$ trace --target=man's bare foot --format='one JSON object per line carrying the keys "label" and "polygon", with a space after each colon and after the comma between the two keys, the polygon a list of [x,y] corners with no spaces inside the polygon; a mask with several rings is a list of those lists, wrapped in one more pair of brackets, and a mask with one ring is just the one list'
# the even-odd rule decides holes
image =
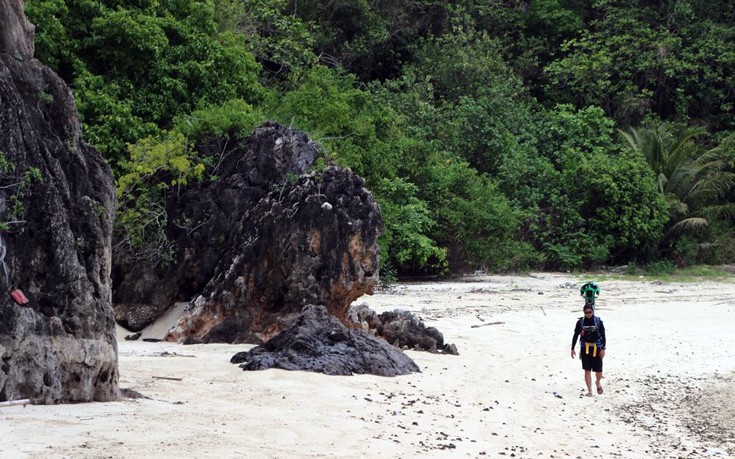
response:
{"label": "man's bare foot", "polygon": [[603,390],[602,386],[598,384],[597,387],[597,393],[599,394],[603,394]]}
{"label": "man's bare foot", "polygon": [[591,397],[593,396],[592,392],[588,392],[586,395],[587,397]]}

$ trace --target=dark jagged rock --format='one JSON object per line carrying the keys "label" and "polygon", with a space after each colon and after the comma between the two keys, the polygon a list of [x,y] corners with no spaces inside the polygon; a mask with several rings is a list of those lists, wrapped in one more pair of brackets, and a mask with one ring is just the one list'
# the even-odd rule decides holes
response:
{"label": "dark jagged rock", "polygon": [[458,351],[455,345],[444,343],[443,334],[433,327],[427,327],[419,317],[407,311],[398,310],[385,312],[378,315],[365,304],[361,304],[351,307],[349,314],[350,320],[392,344],[403,349],[419,350],[434,353],[442,353],[458,355]]}
{"label": "dark jagged rock", "polygon": [[[338,319],[345,320],[349,305],[361,295],[372,292],[378,278],[378,237],[383,226],[378,207],[361,179],[348,170],[332,167],[320,172],[309,172],[318,160],[319,150],[303,133],[274,123],[267,123],[258,129],[244,146],[225,153],[216,162],[217,181],[190,186],[169,203],[169,220],[179,224],[169,226],[169,238],[177,244],[176,262],[164,269],[132,265],[122,257],[115,258],[115,308],[118,322],[132,330],[140,330],[176,301],[193,299],[176,327],[166,339],[184,342],[261,342],[281,331],[281,318],[299,313],[305,304],[324,304]],[[221,147],[210,146],[201,149],[212,157]]]}
{"label": "dark jagged rock", "polygon": [[272,368],[317,372],[332,375],[369,374],[383,376],[397,376],[421,371],[411,359],[398,349],[362,330],[348,329],[327,311],[325,307],[310,305],[286,328],[278,335],[265,343],[246,352],[238,353],[231,358],[231,363],[243,363],[239,366],[246,370],[262,370]]}
{"label": "dark jagged rock", "polygon": [[[117,348],[111,301],[110,279],[112,222],[116,204],[111,170],[96,152],[82,141],[80,125],[71,93],[62,80],[33,57],[33,27],[24,19],[22,0],[5,0],[0,3],[0,160],[0,243],[0,357],[0,401],[29,398],[36,403],[53,403],[115,400],[119,398]],[[21,289],[28,302],[14,302],[7,293],[14,289]]]}

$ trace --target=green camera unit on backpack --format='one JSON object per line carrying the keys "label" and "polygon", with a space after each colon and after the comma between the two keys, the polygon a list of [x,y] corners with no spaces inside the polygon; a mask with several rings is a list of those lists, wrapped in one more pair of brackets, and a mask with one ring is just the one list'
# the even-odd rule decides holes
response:
{"label": "green camera unit on backpack", "polygon": [[589,304],[594,305],[596,299],[600,293],[600,289],[598,285],[594,282],[591,281],[584,284],[580,289],[580,294],[585,298],[585,304]]}

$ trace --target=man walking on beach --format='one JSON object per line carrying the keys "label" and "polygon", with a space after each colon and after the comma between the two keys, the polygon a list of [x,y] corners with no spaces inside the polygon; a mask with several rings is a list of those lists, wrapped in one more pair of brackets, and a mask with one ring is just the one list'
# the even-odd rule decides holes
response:
{"label": "man walking on beach", "polygon": [[594,310],[591,304],[585,304],[583,310],[585,315],[576,322],[571,349],[571,358],[575,359],[575,347],[578,336],[580,339],[580,357],[585,375],[585,381],[587,388],[587,396],[592,397],[592,389],[591,372],[595,371],[597,393],[602,395],[603,391],[601,384],[603,364],[603,360],[605,353],[606,339],[604,326],[601,319],[595,315]]}

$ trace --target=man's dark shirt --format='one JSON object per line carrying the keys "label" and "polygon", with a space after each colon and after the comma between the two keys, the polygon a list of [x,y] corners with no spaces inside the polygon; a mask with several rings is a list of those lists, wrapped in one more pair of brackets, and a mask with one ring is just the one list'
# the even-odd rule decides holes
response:
{"label": "man's dark shirt", "polygon": [[[585,334],[581,336],[580,343],[597,343],[601,349],[605,349],[606,345],[606,340],[604,324],[598,316],[595,321],[595,316],[588,318],[581,318],[576,323],[572,343],[572,349],[573,349],[584,328]],[[596,333],[592,334],[589,331],[597,325]]]}

